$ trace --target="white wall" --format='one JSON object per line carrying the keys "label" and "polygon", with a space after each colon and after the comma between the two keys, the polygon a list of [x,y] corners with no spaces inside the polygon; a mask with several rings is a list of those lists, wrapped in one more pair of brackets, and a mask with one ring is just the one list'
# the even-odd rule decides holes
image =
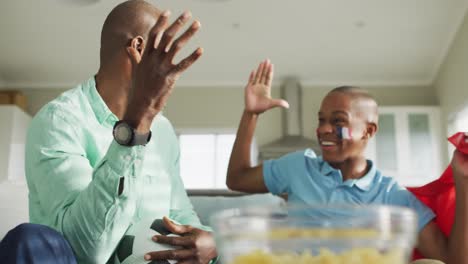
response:
{"label": "white wall", "polygon": [[6,84],[4,80],[2,75],[0,73],[0,88],[5,88],[6,86]]}
{"label": "white wall", "polygon": [[[460,27],[456,37],[441,67],[438,75],[434,83],[438,98],[439,98],[442,115],[442,121],[443,127],[447,128],[449,121],[459,111],[468,106],[468,25],[468,17],[466,17]],[[448,142],[443,145],[447,149]]]}
{"label": "white wall", "polygon": [[[209,88],[190,88],[176,89],[169,101],[165,113],[174,125],[177,130],[190,129],[217,129],[231,131],[235,133],[237,129],[243,109],[244,102],[243,95],[243,89],[238,87],[218,88],[213,87]],[[261,116],[256,132],[258,145],[261,145],[269,142],[281,136],[281,109],[275,109]],[[275,97],[279,97],[279,89],[274,89],[272,93]]]}
{"label": "white wall", "polygon": [[440,105],[444,113],[444,117],[447,119],[451,114],[455,113],[468,104],[468,99],[468,19],[466,16],[464,21],[460,28],[458,33],[447,56],[442,65],[434,84],[440,101]]}

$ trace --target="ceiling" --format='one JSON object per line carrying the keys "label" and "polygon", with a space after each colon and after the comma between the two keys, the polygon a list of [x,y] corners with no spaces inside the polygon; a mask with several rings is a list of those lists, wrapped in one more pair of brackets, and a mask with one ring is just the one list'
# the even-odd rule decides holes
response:
{"label": "ceiling", "polygon": [[[344,84],[367,85],[431,85],[467,10],[468,0],[293,0],[289,1],[269,0],[161,0],[151,2],[176,14],[188,9],[202,22],[202,29],[182,55],[187,54],[200,44],[206,53],[179,81],[180,86],[240,86],[244,84],[249,72],[261,59],[270,58],[275,65],[277,80],[289,76],[297,76],[305,85],[335,85]],[[101,27],[106,15],[120,0],[13,0],[0,2],[0,86],[11,88],[66,88],[94,74],[98,67],[99,36]]]}

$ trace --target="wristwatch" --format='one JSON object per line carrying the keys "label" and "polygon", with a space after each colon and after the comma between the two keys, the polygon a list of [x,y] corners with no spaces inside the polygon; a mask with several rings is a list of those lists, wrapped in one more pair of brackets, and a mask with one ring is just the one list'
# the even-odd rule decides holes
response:
{"label": "wristwatch", "polygon": [[143,134],[139,133],[132,127],[126,122],[123,120],[119,120],[121,121],[116,122],[113,129],[113,135],[116,142],[121,145],[126,146],[146,145],[150,141],[151,137],[151,131]]}

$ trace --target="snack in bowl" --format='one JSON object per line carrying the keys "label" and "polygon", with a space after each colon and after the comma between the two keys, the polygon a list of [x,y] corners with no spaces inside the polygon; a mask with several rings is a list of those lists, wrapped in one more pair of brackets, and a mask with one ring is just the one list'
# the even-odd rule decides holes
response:
{"label": "snack in bowl", "polygon": [[356,264],[378,263],[399,264],[408,263],[411,251],[415,245],[417,233],[417,218],[415,213],[410,209],[398,207],[377,206],[314,205],[316,206],[292,206],[281,208],[247,208],[227,210],[216,214],[211,219],[211,224],[214,229],[219,252],[223,263],[234,264],[339,264],[345,263]]}

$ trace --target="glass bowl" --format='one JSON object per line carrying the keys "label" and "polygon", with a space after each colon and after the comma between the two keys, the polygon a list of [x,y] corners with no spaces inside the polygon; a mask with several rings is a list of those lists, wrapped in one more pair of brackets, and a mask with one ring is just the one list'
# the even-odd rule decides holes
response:
{"label": "glass bowl", "polygon": [[301,264],[325,264],[345,263],[354,264],[375,263],[402,264],[408,262],[417,237],[417,216],[411,209],[400,207],[370,205],[366,206],[332,205],[312,205],[308,206],[252,207],[224,210],[213,215],[209,220],[213,228],[222,264]]}

